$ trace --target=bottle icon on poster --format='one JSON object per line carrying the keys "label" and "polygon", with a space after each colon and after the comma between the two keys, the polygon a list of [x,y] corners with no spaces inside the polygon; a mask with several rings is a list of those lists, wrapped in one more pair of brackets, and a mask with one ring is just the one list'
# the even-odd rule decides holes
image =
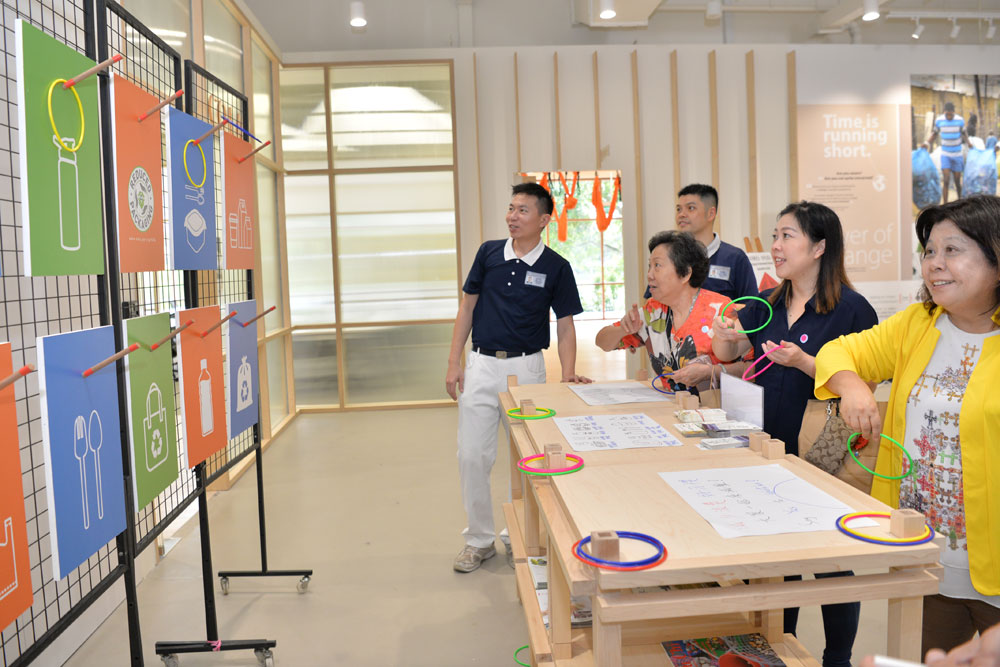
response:
{"label": "bottle icon on poster", "polygon": [[235,249],[251,249],[253,246],[253,232],[252,221],[247,210],[246,200],[240,198],[238,206],[238,211],[234,213],[230,213],[228,222],[229,232],[229,247]]}
{"label": "bottle icon on poster", "polygon": [[247,356],[243,354],[237,375],[237,412],[241,412],[253,405],[252,392],[252,388],[251,367],[247,360]]}
{"label": "bottle icon on poster", "polygon": [[198,380],[198,385],[202,436],[206,436],[210,434],[214,431],[214,419],[212,395],[212,379],[207,367],[207,359],[202,359],[200,365],[201,369]]}
{"label": "bottle icon on poster", "polygon": [[5,517],[3,524],[3,535],[0,541],[0,602],[18,588],[18,583],[16,556],[13,539],[13,524],[12,517]]}
{"label": "bottle icon on poster", "polygon": [[[77,160],[77,152],[71,152],[63,148],[57,136],[53,135],[52,139],[57,149],[57,173],[59,216],[60,244],[63,249],[69,251],[79,250],[81,246],[81,233],[79,203],[79,184]],[[76,138],[63,138],[62,142],[71,148],[75,146]]]}

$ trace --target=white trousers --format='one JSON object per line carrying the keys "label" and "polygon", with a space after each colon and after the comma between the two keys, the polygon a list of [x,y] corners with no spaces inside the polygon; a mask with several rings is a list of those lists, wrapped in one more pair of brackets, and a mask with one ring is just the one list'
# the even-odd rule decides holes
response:
{"label": "white trousers", "polygon": [[498,394],[507,390],[507,376],[516,374],[519,384],[545,383],[545,364],[542,351],[532,355],[499,359],[472,351],[468,355],[465,371],[464,390],[458,399],[458,461],[463,501],[469,523],[463,532],[466,544],[479,548],[491,546],[496,538],[491,492],[490,475],[497,456],[498,440],[497,436],[498,426],[502,423],[507,431],[506,417],[501,411]]}

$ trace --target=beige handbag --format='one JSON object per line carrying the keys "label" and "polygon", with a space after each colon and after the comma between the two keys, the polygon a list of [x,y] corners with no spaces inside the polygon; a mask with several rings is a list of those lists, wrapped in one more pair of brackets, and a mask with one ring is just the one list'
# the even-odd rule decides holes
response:
{"label": "beige handbag", "polygon": [[[840,458],[841,464],[833,476],[870,495],[873,478],[872,474],[861,468],[847,453],[847,439],[852,432],[839,415],[839,406],[827,408],[829,403],[840,401],[831,401],[809,400],[804,414],[799,436],[799,456],[808,461],[812,458],[832,461],[838,457],[835,450],[830,453],[824,453],[823,449],[810,457],[810,450],[821,441],[826,442],[835,441],[841,452]],[[858,459],[867,467],[874,471],[880,443],[870,442],[857,453]],[[878,409],[884,421],[888,402],[878,402]],[[839,429],[841,424],[846,428],[846,433]],[[840,434],[834,437],[833,433]]]}

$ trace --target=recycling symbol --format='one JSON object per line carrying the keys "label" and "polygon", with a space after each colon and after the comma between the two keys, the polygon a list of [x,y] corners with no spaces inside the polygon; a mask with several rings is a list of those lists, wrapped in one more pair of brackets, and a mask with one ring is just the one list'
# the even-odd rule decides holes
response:
{"label": "recycling symbol", "polygon": [[156,429],[151,436],[151,453],[157,458],[162,455],[163,447],[163,438],[159,429]]}

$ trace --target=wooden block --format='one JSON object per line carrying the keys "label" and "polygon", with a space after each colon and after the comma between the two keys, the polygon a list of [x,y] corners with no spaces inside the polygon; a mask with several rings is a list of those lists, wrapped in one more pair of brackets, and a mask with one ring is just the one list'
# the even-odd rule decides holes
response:
{"label": "wooden block", "polygon": [[769,433],[762,432],[756,432],[749,434],[749,447],[751,451],[761,453],[763,444],[766,440],[770,439]]}
{"label": "wooden block", "polygon": [[700,400],[698,396],[688,395],[690,396],[683,397],[680,402],[681,406],[681,409],[687,409],[696,410],[700,408]]}
{"label": "wooden block", "polygon": [[917,537],[923,534],[925,530],[925,516],[913,509],[893,509],[890,514],[890,531],[892,535],[898,538],[910,538]]}
{"label": "wooden block", "polygon": [[682,403],[684,399],[691,396],[690,392],[682,390],[675,392],[675,399],[680,403]]}
{"label": "wooden block", "polygon": [[567,467],[567,461],[565,453],[562,449],[561,445],[557,443],[552,443],[544,445],[545,459],[545,467],[549,469],[559,469]]}
{"label": "wooden block", "polygon": [[772,460],[784,458],[785,454],[785,444],[782,440],[772,438],[763,442],[762,449],[762,453],[765,459]]}
{"label": "wooden block", "polygon": [[516,375],[507,375],[507,383],[508,389],[512,387],[518,387],[518,381]]}
{"label": "wooden block", "polygon": [[538,414],[536,407],[533,400],[529,399],[525,399],[520,402],[521,414],[523,416],[534,416]]}
{"label": "wooden block", "polygon": [[620,550],[619,539],[617,535],[614,531],[595,531],[591,533],[591,555],[604,560],[611,560],[616,561],[620,559]]}
{"label": "wooden block", "polygon": [[635,379],[638,381],[649,381],[650,377],[648,372],[645,368],[641,368],[637,371]]}

